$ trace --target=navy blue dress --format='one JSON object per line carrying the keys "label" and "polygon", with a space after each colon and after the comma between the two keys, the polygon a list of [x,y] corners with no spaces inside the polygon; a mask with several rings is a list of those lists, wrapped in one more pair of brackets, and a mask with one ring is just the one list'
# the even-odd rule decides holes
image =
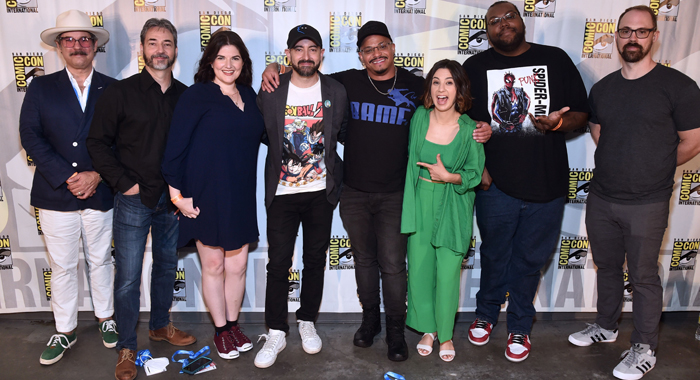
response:
{"label": "navy blue dress", "polygon": [[181,216],[178,247],[184,246],[193,239],[199,240],[206,245],[222,247],[226,250],[236,250],[248,243],[257,241],[259,236],[256,211],[256,179],[258,151],[264,129],[263,119],[256,103],[256,94],[251,87],[237,85],[244,103],[244,111],[240,110],[228,96],[222,94],[219,86],[212,82],[194,84],[181,95],[173,115],[162,166],[163,176],[168,184],[180,190],[184,198],[193,197],[194,207],[199,207],[200,213],[197,218],[192,219]]}

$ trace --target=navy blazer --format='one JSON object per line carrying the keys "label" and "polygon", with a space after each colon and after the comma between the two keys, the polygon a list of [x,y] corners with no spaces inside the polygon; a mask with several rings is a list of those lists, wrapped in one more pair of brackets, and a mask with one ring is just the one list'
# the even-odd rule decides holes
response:
{"label": "navy blazer", "polygon": [[85,143],[93,116],[96,100],[109,85],[117,80],[94,71],[84,113],[81,107],[66,70],[33,79],[25,95],[20,114],[20,136],[22,145],[35,164],[36,168],[31,191],[31,205],[44,209],[58,211],[73,211],[87,209],[106,211],[113,207],[113,195],[110,188],[103,182],[99,184],[94,195],[84,200],[77,199],[67,188],[66,180],[76,172],[93,171],[92,162]]}
{"label": "navy blazer", "polygon": [[[342,179],[343,163],[336,150],[336,142],[344,142],[345,131],[348,115],[348,104],[346,91],[343,85],[329,77],[319,73],[322,99],[325,108],[323,113],[325,161],[327,177],[326,184],[326,190],[327,200],[335,206],[338,202],[340,194]],[[258,94],[257,99],[258,106],[263,115],[265,126],[265,133],[262,140],[268,145],[268,152],[265,165],[265,202],[266,208],[270,206],[276,193],[281,173],[284,130],[284,122],[291,72],[280,75],[280,86],[272,93],[267,93],[261,89]]]}

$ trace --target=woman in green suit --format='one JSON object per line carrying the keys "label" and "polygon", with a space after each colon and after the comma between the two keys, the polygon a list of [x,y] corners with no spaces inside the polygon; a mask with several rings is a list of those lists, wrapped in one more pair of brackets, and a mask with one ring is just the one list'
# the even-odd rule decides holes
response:
{"label": "woman in green suit", "polygon": [[403,204],[401,232],[408,234],[408,302],[407,325],[424,334],[417,348],[420,355],[425,356],[431,353],[434,340],[438,339],[440,343],[440,358],[445,361],[453,361],[455,354],[452,339],[455,315],[458,307],[461,263],[469,248],[472,232],[474,189],[480,182],[484,164],[483,146],[473,140],[472,133],[477,125],[464,113],[472,106],[468,79],[460,64],[451,60],[441,60],[435,64],[428,74],[422,99],[423,105],[416,110],[410,124],[409,156]]}

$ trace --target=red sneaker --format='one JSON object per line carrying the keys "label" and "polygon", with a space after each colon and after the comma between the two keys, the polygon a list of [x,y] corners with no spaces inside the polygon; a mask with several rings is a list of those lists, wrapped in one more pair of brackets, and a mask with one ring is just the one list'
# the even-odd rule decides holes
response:
{"label": "red sneaker", "polygon": [[472,324],[469,329],[468,340],[473,344],[479,346],[485,345],[489,340],[493,326],[494,325],[483,320],[477,318]]}
{"label": "red sneaker", "polygon": [[219,334],[215,334],[214,339],[214,343],[219,356],[225,359],[234,359],[239,357],[239,353],[235,345],[231,335],[231,331],[225,331]]}
{"label": "red sneaker", "polygon": [[230,333],[230,337],[235,345],[239,352],[245,352],[250,350],[254,347],[251,341],[242,331],[239,325],[235,326],[232,326],[229,331]]}
{"label": "red sneaker", "polygon": [[530,351],[531,345],[529,335],[522,334],[518,334],[510,333],[506,350],[505,355],[508,360],[514,362],[520,362],[524,360],[528,357]]}

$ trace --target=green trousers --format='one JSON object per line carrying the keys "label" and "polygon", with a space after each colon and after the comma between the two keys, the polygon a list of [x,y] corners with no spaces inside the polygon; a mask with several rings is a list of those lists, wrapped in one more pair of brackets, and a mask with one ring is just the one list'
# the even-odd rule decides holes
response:
{"label": "green trousers", "polygon": [[460,274],[463,255],[446,248],[436,248],[430,243],[435,219],[435,211],[441,200],[444,185],[419,180],[416,191],[416,232],[408,236],[408,307],[406,325],[420,332],[427,333],[437,332],[439,342],[445,342],[451,340],[453,335],[454,323],[459,301]]}

